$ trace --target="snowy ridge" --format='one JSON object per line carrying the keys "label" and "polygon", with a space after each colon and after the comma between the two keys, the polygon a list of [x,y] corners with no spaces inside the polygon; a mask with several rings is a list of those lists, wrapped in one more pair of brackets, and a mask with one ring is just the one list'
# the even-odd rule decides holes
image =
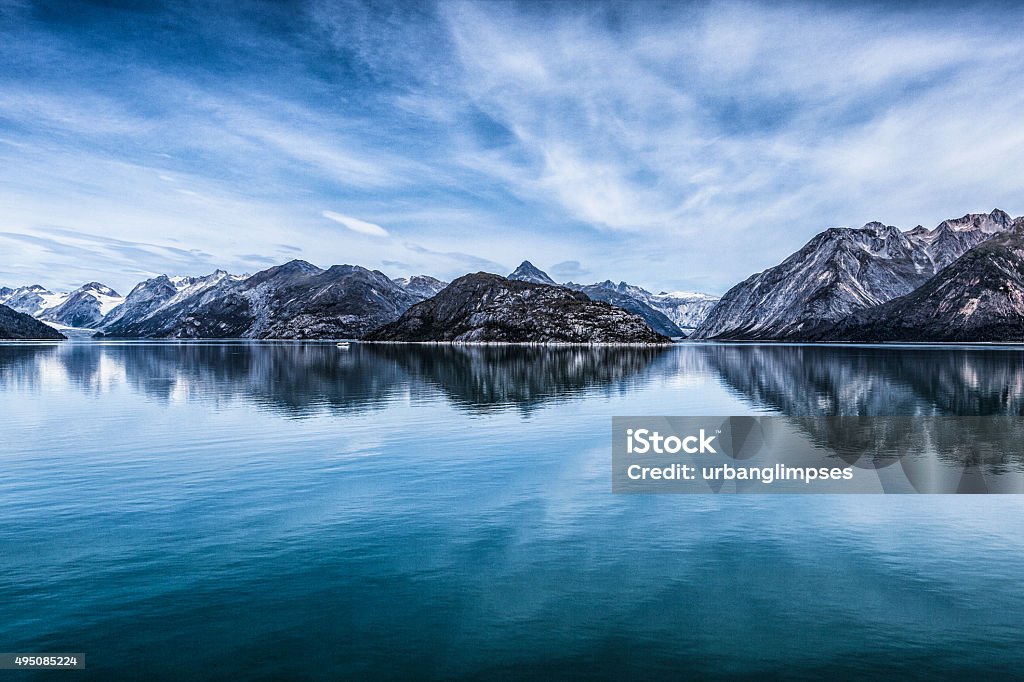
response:
{"label": "snowy ridge", "polygon": [[64,328],[86,328],[95,326],[108,313],[123,301],[122,297],[108,286],[95,282],[91,282],[71,292],[53,292],[39,285],[35,285],[7,291],[5,295],[0,298],[0,302],[19,312],[27,314],[47,323],[54,323]]}
{"label": "snowy ridge", "polygon": [[426,275],[415,275],[410,277],[396,278],[391,280],[397,285],[411,294],[419,296],[423,298],[431,298],[445,288],[449,283]]}
{"label": "snowy ridge", "polygon": [[[609,291],[633,300],[666,317],[679,331],[673,335],[689,333],[700,324],[718,302],[718,297],[703,293],[682,292],[654,294],[641,287],[623,282],[616,284],[609,280],[593,285],[578,285],[570,282],[565,286],[587,292],[591,296],[602,291]],[[667,332],[654,328],[662,333]],[[615,300],[608,301],[617,304]]]}

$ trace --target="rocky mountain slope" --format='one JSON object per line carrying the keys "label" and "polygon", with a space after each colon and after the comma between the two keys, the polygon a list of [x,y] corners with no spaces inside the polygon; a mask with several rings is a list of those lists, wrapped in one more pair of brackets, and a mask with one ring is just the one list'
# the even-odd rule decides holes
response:
{"label": "rocky mountain slope", "polygon": [[447,286],[448,283],[430,276],[424,275],[417,275],[407,278],[396,278],[392,280],[397,285],[408,292],[423,299],[429,298],[435,295]]}
{"label": "rocky mountain slope", "polygon": [[[610,281],[588,285],[567,282],[562,286],[585,293],[593,300],[609,303],[642,317],[655,332],[671,337],[683,337],[687,333],[678,323],[683,322],[687,329],[693,329],[696,325],[713,306],[718,298],[697,294],[683,301],[666,293],[655,295],[642,288],[621,282],[617,285]],[[542,284],[557,285],[551,277],[528,261],[524,261],[514,272],[509,275],[508,279]]]}
{"label": "rocky mountain slope", "polygon": [[651,329],[662,335],[670,337],[684,337],[684,332],[662,312],[654,309],[636,298],[601,285],[577,285],[570,283],[566,287],[579,291],[587,295],[591,300],[609,303],[635,315],[642,317]]}
{"label": "rocky mountain slope", "polygon": [[244,280],[247,276],[234,276],[220,269],[206,276],[192,277],[160,275],[140,283],[133,288],[121,305],[111,310],[98,326],[105,330],[128,329],[160,314],[163,310],[194,297],[198,297],[221,284],[228,284]]}
{"label": "rocky mountain slope", "polygon": [[58,340],[67,338],[51,327],[39,321],[27,314],[19,312],[5,305],[0,305],[0,339],[35,340]]}
{"label": "rocky mountain slope", "polygon": [[932,230],[927,230],[920,225],[906,233],[912,242],[917,243],[926,252],[933,264],[933,271],[937,272],[951,263],[967,251],[992,236],[1009,228],[1013,220],[1008,214],[996,208],[989,214],[968,214],[958,219],[945,220]]}
{"label": "rocky mountain slope", "polygon": [[1013,228],[975,246],[913,292],[873,308],[858,312],[846,319],[832,324],[822,324],[802,335],[809,340],[892,341],[1024,341],[1024,220],[1018,219]]}
{"label": "rocky mountain slope", "polygon": [[[609,280],[600,283],[589,285],[581,285],[570,282],[565,286],[586,292],[596,300],[604,300],[616,304],[605,292],[612,292],[620,296],[626,296],[658,314],[665,316],[679,331],[670,335],[676,336],[688,334],[702,322],[720,299],[707,294],[691,292],[663,292],[654,294],[641,287],[622,282],[616,284]],[[653,320],[644,315],[650,325]],[[652,328],[658,329],[652,324]]]}
{"label": "rocky mountain slope", "polygon": [[931,231],[919,227],[907,232],[875,222],[858,229],[831,228],[815,236],[804,247],[777,266],[756,274],[729,290],[693,333],[694,338],[765,339],[799,338],[826,323],[842,320],[855,312],[875,306],[910,293],[970,248],[1006,230],[1011,221],[1008,215],[997,209],[988,214],[970,214],[956,220],[946,220]]}
{"label": "rocky mountain slope", "polygon": [[204,282],[194,282],[183,290],[172,294],[173,281],[152,281],[135,298],[153,310],[144,315],[126,315],[103,325],[103,334],[116,337],[181,338],[265,338],[299,339],[360,337],[368,331],[393,320],[421,298],[404,290],[380,272],[350,265],[338,265],[324,270],[304,261],[295,260],[242,279],[216,273]]}
{"label": "rocky mountain slope", "polygon": [[410,308],[397,320],[367,335],[366,340],[418,342],[442,341],[451,342],[566,343],[668,343],[669,339],[651,330],[641,318],[606,303],[592,301],[585,294],[562,287],[516,280],[482,272],[458,278],[439,294]]}

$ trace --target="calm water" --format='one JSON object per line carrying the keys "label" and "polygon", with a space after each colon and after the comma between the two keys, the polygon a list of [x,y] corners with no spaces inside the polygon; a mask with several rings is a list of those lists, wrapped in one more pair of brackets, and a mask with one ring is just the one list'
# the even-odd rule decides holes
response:
{"label": "calm water", "polygon": [[1024,665],[1024,498],[1017,496],[629,496],[610,493],[610,417],[628,414],[1024,415],[1024,350],[685,345],[666,350],[354,347],[346,352],[327,344],[74,344],[0,346],[0,651],[85,651],[89,670],[49,674],[57,679],[522,679],[532,676],[664,679],[777,675],[844,678],[898,673],[937,678],[965,673],[1018,678]]}

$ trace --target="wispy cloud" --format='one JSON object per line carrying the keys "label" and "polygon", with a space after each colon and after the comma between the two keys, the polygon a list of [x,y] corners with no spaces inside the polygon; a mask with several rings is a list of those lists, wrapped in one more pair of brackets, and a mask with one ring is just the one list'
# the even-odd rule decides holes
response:
{"label": "wispy cloud", "polygon": [[329,210],[322,211],[322,216],[342,225],[351,231],[377,237],[386,237],[390,236],[388,231],[384,228],[376,224],[365,221]]}
{"label": "wispy cloud", "polygon": [[[756,270],[772,265],[821,228],[878,219],[906,227],[993,206],[1020,212],[1024,139],[1023,9],[1012,6],[895,8],[879,4],[813,6],[797,3],[366,3],[346,0],[279,9],[271,5],[207,3],[119,12],[81,6],[77,21],[53,22],[17,3],[0,2],[0,231],[26,239],[5,238],[7,267],[26,281],[101,279],[94,271],[112,267],[120,289],[131,285],[128,272],[248,268],[291,256],[407,269],[450,278],[472,268],[499,271],[542,253],[558,278],[628,279],[655,289],[706,288],[719,291]],[[114,52],[125,67],[110,69]]]}

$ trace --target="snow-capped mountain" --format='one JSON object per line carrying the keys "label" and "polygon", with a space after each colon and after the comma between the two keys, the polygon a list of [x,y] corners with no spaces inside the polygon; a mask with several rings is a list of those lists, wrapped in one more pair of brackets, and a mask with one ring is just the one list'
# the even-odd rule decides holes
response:
{"label": "snow-capped mountain", "polygon": [[1024,219],[1018,219],[1011,228],[979,244],[957,259],[913,292],[883,304],[857,313],[833,324],[822,324],[805,336],[813,340],[892,341],[1024,341]]}
{"label": "snow-capped mountain", "polygon": [[623,282],[616,284],[609,280],[600,283],[586,286],[569,283],[565,286],[585,291],[590,295],[600,289],[611,291],[627,296],[642,303],[665,316],[684,333],[689,333],[701,323],[719,300],[719,297],[703,293],[693,292],[662,292],[654,294],[641,287]]}
{"label": "snow-capped mountain", "polygon": [[91,282],[66,295],[60,304],[43,310],[37,317],[42,320],[69,327],[84,328],[93,328],[99,325],[105,316],[124,301],[124,297],[111,288],[98,282]]}
{"label": "snow-capped mountain", "polygon": [[557,283],[544,272],[532,264],[530,261],[526,260],[521,263],[513,272],[508,275],[507,279],[529,282],[538,284],[557,285]]}
{"label": "snow-capped mountain", "polygon": [[430,276],[424,275],[416,275],[408,278],[396,278],[391,280],[396,284],[403,289],[412,294],[425,299],[430,298],[438,293],[446,287],[448,283]]}
{"label": "snow-capped mountain", "polygon": [[[568,282],[561,286],[585,293],[592,300],[606,302],[642,317],[654,331],[669,337],[681,337],[697,325],[716,302],[717,298],[701,294],[680,301],[665,293],[656,295],[640,287],[621,282],[617,285],[608,280],[604,282],[588,285]],[[507,279],[558,286],[551,277],[528,261],[524,261]]]}
{"label": "snow-capped mountain", "polygon": [[970,214],[956,220],[943,221],[933,230],[918,228],[905,232],[878,222],[869,223],[862,228],[831,228],[815,236],[802,248],[777,266],[756,274],[729,290],[693,333],[694,338],[773,339],[795,338],[824,322],[840,320],[857,311],[881,304],[911,292],[972,246],[1004,231],[1009,224],[1009,216],[998,209],[988,214]]}
{"label": "snow-capped mountain", "polygon": [[0,289],[0,302],[19,312],[30,315],[38,319],[58,326],[75,327],[95,327],[109,311],[120,304],[123,299],[118,293],[109,287],[97,282],[91,282],[71,292],[53,292],[38,284],[14,289],[6,288]]}
{"label": "snow-capped mountain", "polygon": [[681,337],[685,334],[673,321],[662,312],[653,308],[638,298],[621,292],[610,281],[601,284],[587,285],[580,285],[570,282],[564,286],[585,293],[591,300],[609,303],[643,318],[652,329],[660,334],[670,337]]}
{"label": "snow-capped mountain", "polygon": [[18,312],[30,315],[34,317],[40,317],[44,312],[62,304],[70,294],[62,292],[53,292],[40,285],[36,284],[14,289],[6,289],[8,293],[0,297],[0,303],[9,307]]}
{"label": "snow-capped mountain", "polygon": [[105,330],[114,327],[127,327],[141,322],[152,317],[165,309],[192,297],[201,295],[223,283],[237,282],[246,279],[247,275],[232,275],[220,269],[209,275],[192,277],[160,275],[136,285],[120,305],[111,310],[97,327]]}
{"label": "snow-capped mountain", "polygon": [[996,208],[989,214],[967,214],[961,218],[944,221],[932,230],[927,230],[920,225],[906,233],[912,242],[918,243],[932,261],[935,273],[951,263],[967,251],[997,233],[1002,232],[1009,228],[1013,220],[1008,214]]}
{"label": "snow-capped mountain", "polygon": [[188,338],[336,338],[359,337],[368,331],[396,319],[409,307],[423,299],[404,290],[380,272],[350,265],[340,265],[324,270],[304,261],[295,260],[246,277],[235,277],[219,272],[205,278],[156,278],[140,284],[125,301],[123,312],[115,310],[103,326],[103,334],[116,337]]}

